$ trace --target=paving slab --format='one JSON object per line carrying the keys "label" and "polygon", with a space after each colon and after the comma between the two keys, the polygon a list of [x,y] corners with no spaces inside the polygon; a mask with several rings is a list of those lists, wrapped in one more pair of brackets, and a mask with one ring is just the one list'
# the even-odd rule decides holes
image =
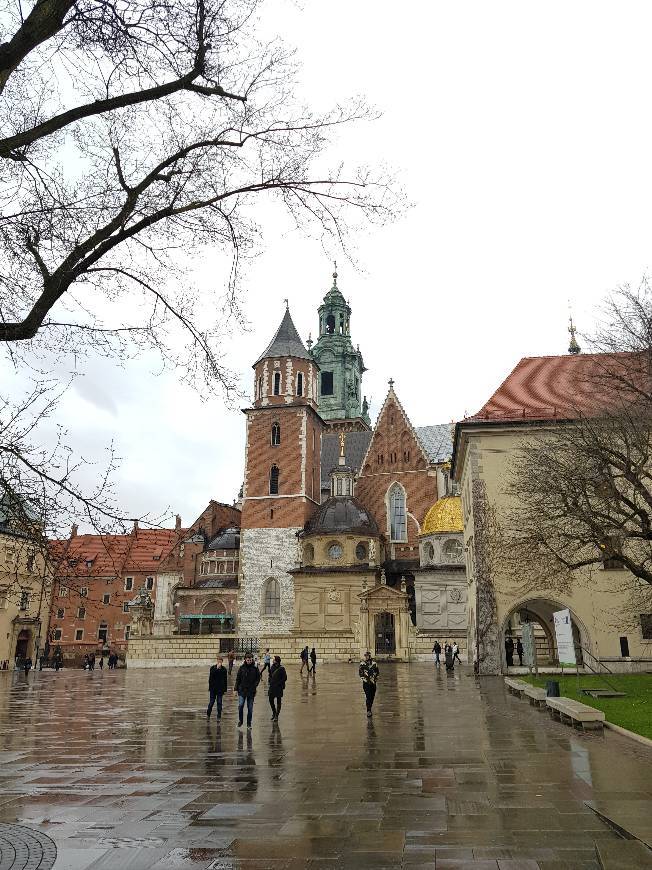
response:
{"label": "paving slab", "polygon": [[463,870],[599,870],[598,849],[607,857],[627,842],[585,804],[612,812],[620,806],[622,819],[644,831],[652,814],[652,751],[613,732],[575,734],[506,692],[500,678],[477,680],[461,667],[448,677],[426,664],[383,664],[373,719],[367,720],[356,665],[324,665],[316,678],[302,676],[291,662],[280,722],[272,724],[263,686],[256,701],[252,731],[237,728],[234,694],[226,696],[222,721],[206,721],[207,675],[205,668],[104,672],[64,671],[0,675],[0,823],[47,835],[58,849],[54,870],[175,870],[300,870],[408,870]]}

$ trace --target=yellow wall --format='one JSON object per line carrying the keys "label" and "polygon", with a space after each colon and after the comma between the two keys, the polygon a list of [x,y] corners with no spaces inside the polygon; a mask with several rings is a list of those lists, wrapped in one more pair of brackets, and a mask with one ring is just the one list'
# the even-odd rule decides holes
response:
{"label": "yellow wall", "polygon": [[[501,571],[500,554],[493,554],[493,577],[496,594],[497,622],[500,630],[512,610],[528,601],[547,599],[559,604],[559,609],[568,607],[583,630],[582,644],[598,659],[618,659],[614,666],[633,667],[622,661],[619,637],[627,636],[631,658],[643,657],[652,659],[652,641],[643,640],[640,623],[632,624],[632,614],[622,617],[628,605],[628,593],[621,588],[636,582],[632,575],[622,570],[606,570],[596,565],[577,571],[572,587],[562,592],[546,592],[541,589],[519,595],[512,579],[505,570]],[[529,432],[524,427],[508,429],[470,427],[463,431],[460,441],[457,476],[461,484],[465,550],[467,559],[469,636],[470,649],[474,644],[476,590],[475,583],[478,565],[477,531],[473,508],[473,481],[483,481],[486,487],[487,500],[495,506],[499,520],[509,505],[505,491],[512,456]],[[525,564],[523,581],[527,581]],[[502,630],[498,641],[502,647]],[[499,648],[501,662],[504,651]],[[607,664],[614,670],[612,661]]]}

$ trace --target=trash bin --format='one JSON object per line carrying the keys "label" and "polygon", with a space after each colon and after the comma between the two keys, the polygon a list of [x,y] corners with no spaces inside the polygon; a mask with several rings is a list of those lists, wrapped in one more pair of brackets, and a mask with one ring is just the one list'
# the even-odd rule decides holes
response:
{"label": "trash bin", "polygon": [[560,697],[560,692],[559,681],[550,680],[546,682],[546,693],[547,697]]}

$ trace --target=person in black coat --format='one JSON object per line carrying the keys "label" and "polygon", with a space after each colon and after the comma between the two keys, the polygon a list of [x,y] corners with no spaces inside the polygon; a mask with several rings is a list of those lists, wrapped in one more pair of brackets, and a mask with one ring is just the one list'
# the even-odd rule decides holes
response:
{"label": "person in black coat", "polygon": [[523,659],[524,649],[520,636],[517,640],[516,649],[517,654],[519,658],[519,664],[522,668],[523,664]]}
{"label": "person in black coat", "polygon": [[223,656],[218,656],[214,665],[210,667],[209,676],[209,702],[206,714],[207,719],[210,719],[211,713],[215,702],[217,706],[217,719],[220,720],[222,713],[222,698],[227,689],[227,671],[223,664]]}
{"label": "person in black coat", "polygon": [[313,647],[310,652],[309,657],[311,664],[308,668],[308,673],[315,673],[316,668],[317,656],[315,647]]}
{"label": "person in black coat", "polygon": [[258,668],[254,662],[252,652],[246,652],[244,662],[238,670],[234,690],[238,695],[238,727],[242,727],[243,721],[243,708],[246,701],[247,706],[247,728],[251,728],[254,701],[257,687],[260,680],[260,673]]}
{"label": "person in black coat", "polygon": [[287,678],[287,674],[285,669],[281,664],[281,657],[275,654],[273,663],[270,669],[268,695],[270,704],[272,711],[272,721],[278,721],[281,708],[283,694]]}
{"label": "person in black coat", "polygon": [[506,661],[507,667],[513,666],[514,642],[510,635],[505,640]]}

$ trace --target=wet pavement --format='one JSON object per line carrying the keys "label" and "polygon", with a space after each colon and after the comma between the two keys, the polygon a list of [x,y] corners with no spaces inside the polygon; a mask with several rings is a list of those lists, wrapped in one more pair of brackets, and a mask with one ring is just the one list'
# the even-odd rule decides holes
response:
{"label": "wet pavement", "polygon": [[584,802],[618,806],[626,819],[628,801],[636,814],[647,805],[652,816],[652,751],[612,732],[580,734],[505,693],[500,679],[484,679],[481,688],[461,668],[451,677],[426,664],[382,666],[374,717],[367,721],[356,666],[343,664],[319,667],[316,679],[302,677],[292,663],[279,726],[273,725],[265,693],[258,691],[252,731],[237,730],[235,696],[227,696],[222,724],[205,719],[207,673],[202,669],[44,672],[0,675],[0,824],[24,826],[51,838],[59,851],[54,870],[198,868],[258,870],[419,868],[450,870],[598,870],[596,843],[613,853],[623,841]]}

